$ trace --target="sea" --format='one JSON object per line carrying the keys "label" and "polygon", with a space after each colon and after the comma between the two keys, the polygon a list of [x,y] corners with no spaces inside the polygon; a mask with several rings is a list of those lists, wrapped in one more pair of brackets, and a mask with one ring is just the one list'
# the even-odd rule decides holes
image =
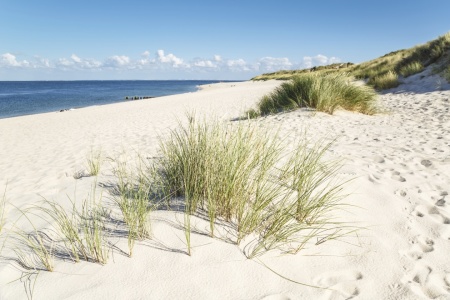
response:
{"label": "sea", "polygon": [[208,80],[114,80],[108,81],[96,80],[94,81],[0,81],[0,119],[26,115],[81,108],[83,107],[108,104],[146,98],[150,102],[150,98],[198,91],[198,85],[215,83],[224,81]]}

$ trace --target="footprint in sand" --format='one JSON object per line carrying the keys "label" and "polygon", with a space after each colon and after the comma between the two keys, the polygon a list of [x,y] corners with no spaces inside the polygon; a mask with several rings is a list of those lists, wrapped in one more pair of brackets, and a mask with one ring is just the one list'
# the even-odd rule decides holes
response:
{"label": "footprint in sand", "polygon": [[404,182],[407,180],[399,174],[401,173],[397,171],[393,171],[392,174],[391,178],[398,181],[403,182]]}
{"label": "footprint in sand", "polygon": [[395,190],[394,193],[396,195],[400,195],[398,196],[404,197],[408,194],[407,193],[405,190]]}
{"label": "footprint in sand", "polygon": [[379,181],[380,177],[374,174],[369,174],[368,176],[368,180],[373,183],[375,183]]}
{"label": "footprint in sand", "polygon": [[326,299],[342,299],[342,297],[345,299],[350,299],[358,295],[359,295],[358,283],[363,277],[362,273],[354,270],[347,270],[345,271],[331,272],[327,272],[320,275],[314,279],[314,284],[318,286],[323,287],[328,289],[323,297]]}
{"label": "footprint in sand", "polygon": [[438,272],[434,272],[433,269],[424,263],[417,263],[412,271],[410,272],[402,278],[402,282],[412,290],[415,294],[424,298],[433,299],[443,296],[450,296],[450,274],[447,274]]}
{"label": "footprint in sand", "polygon": [[450,224],[450,217],[449,217],[436,206],[421,205],[417,205],[414,210],[414,214],[419,217],[425,217],[423,216],[428,215],[431,217],[437,222],[443,224]]}
{"label": "footprint in sand", "polygon": [[434,249],[433,244],[434,246],[434,242],[432,239],[419,236],[414,238],[410,241],[412,245],[410,249],[406,251],[400,251],[400,254],[405,255],[405,256],[411,258],[409,259],[417,260],[422,259],[425,253],[432,252]]}
{"label": "footprint in sand", "polygon": [[448,227],[446,227],[441,231],[440,236],[442,239],[449,240],[450,242],[450,227],[446,226]]}

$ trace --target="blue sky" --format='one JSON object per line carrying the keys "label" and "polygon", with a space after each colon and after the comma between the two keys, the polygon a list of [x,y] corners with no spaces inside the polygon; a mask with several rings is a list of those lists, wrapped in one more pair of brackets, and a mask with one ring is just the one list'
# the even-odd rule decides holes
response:
{"label": "blue sky", "polygon": [[0,80],[62,80],[109,79],[248,79],[258,74],[284,69],[302,68],[336,62],[362,62],[385,54],[391,51],[411,47],[428,41],[450,31],[450,0],[402,1],[327,0],[317,1],[284,0],[280,1],[251,0],[203,1],[102,1],[0,0]]}

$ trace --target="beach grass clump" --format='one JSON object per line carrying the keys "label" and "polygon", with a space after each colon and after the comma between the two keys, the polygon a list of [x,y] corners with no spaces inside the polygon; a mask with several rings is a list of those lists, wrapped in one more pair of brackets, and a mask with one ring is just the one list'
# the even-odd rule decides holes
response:
{"label": "beach grass clump", "polygon": [[89,200],[85,200],[82,205],[80,217],[81,223],[81,230],[85,236],[83,241],[92,261],[103,265],[107,263],[109,256],[110,249],[106,237],[105,230],[105,225],[103,217],[103,211],[100,205]]}
{"label": "beach grass clump", "polygon": [[273,92],[263,97],[257,105],[257,109],[254,109],[247,112],[247,117],[261,116],[292,110],[299,108],[311,108],[325,113],[333,114],[336,109],[341,108],[366,114],[373,114],[377,112],[374,103],[376,98],[376,94],[373,89],[367,86],[358,86],[353,84],[350,77],[343,73],[317,74],[305,74],[295,77],[290,81],[284,83]]}
{"label": "beach grass clump", "polygon": [[267,251],[287,247],[301,248],[307,241],[321,234],[329,237],[339,230],[329,216],[340,204],[338,195],[343,186],[330,182],[338,168],[336,164],[323,163],[322,158],[328,146],[320,144],[308,148],[305,143],[299,143],[293,152],[286,153],[287,146],[279,134],[260,129],[257,123],[241,122],[234,124],[222,123],[216,120],[211,122],[200,122],[191,116],[186,125],[180,124],[179,128],[172,130],[169,138],[161,141],[161,155],[157,167],[159,180],[168,196],[185,198],[185,232],[189,255],[191,242],[190,217],[200,210],[209,219],[209,234],[215,237],[215,225],[218,220],[229,223],[235,231],[235,241],[237,245],[246,240],[251,239],[244,251],[248,257],[255,257]]}
{"label": "beach grass clump", "polygon": [[12,239],[18,242],[13,245],[13,250],[16,255],[15,261],[23,268],[29,270],[44,270],[52,272],[54,269],[54,243],[45,232],[37,229],[28,216],[28,210],[23,210],[19,209],[20,213],[26,218],[31,225],[33,229],[30,233],[20,229],[12,232]]}
{"label": "beach grass clump", "polygon": [[99,150],[94,151],[92,148],[91,151],[87,158],[87,164],[88,172],[90,176],[96,176],[100,173],[100,169],[102,161],[102,152]]}
{"label": "beach grass clump", "polygon": [[152,184],[144,174],[142,169],[131,171],[124,162],[118,162],[117,167],[114,172],[118,180],[117,191],[116,195],[114,199],[122,214],[124,222],[125,222],[128,228],[128,237],[129,255],[132,256],[134,245],[136,240],[143,240],[151,237],[151,227],[149,219],[149,216],[152,210],[152,206],[150,200],[153,194]]}
{"label": "beach grass clump", "polygon": [[17,257],[16,262],[22,267],[28,270],[43,270],[51,272],[54,271],[54,257],[52,249],[52,245],[46,241],[47,236],[42,232],[35,229],[32,233],[28,233],[23,231],[16,232],[15,239],[20,243],[14,247],[14,251]]}
{"label": "beach grass clump", "polygon": [[100,196],[100,200],[95,199],[95,189],[91,195],[82,202],[81,209],[77,209],[74,202],[72,202],[72,210],[69,214],[67,210],[57,203],[45,200],[43,204],[35,207],[36,210],[42,212],[41,216],[48,216],[52,222],[54,229],[52,232],[56,234],[59,244],[53,245],[60,255],[66,256],[76,263],[82,260],[103,264],[107,264],[109,253],[109,245],[106,237],[104,216]]}
{"label": "beach grass clump", "polygon": [[[267,136],[263,137],[259,136],[254,126],[239,124],[233,128],[217,121],[209,123],[205,122],[198,122],[193,118],[189,118],[189,124],[185,127],[180,124],[180,128],[171,132],[171,137],[161,143],[162,158],[159,162],[161,181],[168,195],[183,196],[187,199],[190,215],[200,208],[206,210],[209,214],[211,235],[214,235],[215,218],[220,217],[228,221],[235,220],[239,221],[249,200],[256,192],[259,183],[266,174],[269,160],[277,156],[270,152],[279,151],[275,146],[276,142]],[[275,161],[271,161],[272,167]]]}
{"label": "beach grass clump", "polygon": [[378,90],[384,90],[397,87],[400,83],[399,82],[397,73],[393,71],[388,71],[388,72],[382,75],[377,76],[369,80],[368,84],[372,85]]}
{"label": "beach grass clump", "polygon": [[400,74],[404,77],[406,77],[419,73],[424,70],[423,64],[417,61],[414,61],[407,65],[406,65],[399,70]]}

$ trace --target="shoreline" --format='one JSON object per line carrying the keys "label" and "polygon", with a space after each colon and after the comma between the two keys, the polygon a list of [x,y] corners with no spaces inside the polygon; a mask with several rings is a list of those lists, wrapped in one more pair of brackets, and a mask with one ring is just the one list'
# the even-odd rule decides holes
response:
{"label": "shoreline", "polygon": [[[195,85],[196,90],[192,91],[184,92],[179,93],[175,92],[173,94],[165,95],[138,96],[134,95],[132,96],[128,95],[119,100],[110,100],[114,102],[106,103],[90,104],[78,106],[74,106],[60,107],[56,109],[48,111],[34,112],[27,113],[20,115],[4,116],[0,116],[0,120],[3,119],[7,119],[16,117],[20,117],[39,114],[58,112],[61,112],[73,109],[78,109],[95,106],[100,106],[126,102],[130,101],[145,100],[161,97],[189,93],[198,92],[201,88],[202,85]],[[56,82],[54,83],[60,82],[69,83],[76,82],[105,82],[105,80],[76,80],[77,81],[72,80],[68,81],[19,81],[22,82],[28,82],[32,83],[39,82],[49,83]],[[200,82],[204,81],[207,82],[211,80],[150,80],[151,82],[162,82],[166,83],[175,81],[176,82]],[[149,80],[116,80],[117,82],[132,81],[130,82],[140,81],[145,82]],[[221,81],[216,83],[231,82],[244,82],[242,81]],[[113,82],[114,80],[106,80],[108,82]],[[217,84],[215,83],[208,83],[204,85],[213,84]],[[4,81],[7,82],[18,82],[16,81]],[[133,99],[137,97],[140,99]],[[102,99],[97,101],[103,101]]]}

